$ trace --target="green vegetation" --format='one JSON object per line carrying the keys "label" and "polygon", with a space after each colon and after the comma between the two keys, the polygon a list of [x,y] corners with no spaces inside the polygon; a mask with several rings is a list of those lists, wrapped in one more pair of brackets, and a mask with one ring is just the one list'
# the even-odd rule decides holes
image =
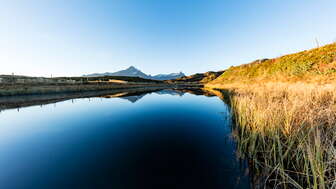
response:
{"label": "green vegetation", "polygon": [[224,95],[229,98],[236,125],[234,135],[238,143],[238,152],[241,156],[249,159],[250,165],[256,176],[255,182],[261,187],[265,184],[270,187],[283,188],[312,188],[316,189],[331,188],[336,188],[336,87],[335,83],[336,69],[336,44],[331,44],[322,47],[273,59],[259,60],[249,64],[229,68],[220,77],[204,85],[209,88],[222,89]]}
{"label": "green vegetation", "polygon": [[222,74],[223,74],[224,71],[215,72],[209,71],[211,72],[202,73],[198,73],[193,75],[182,77],[171,81],[174,82],[190,82],[203,83],[207,83],[214,80],[215,79]]}
{"label": "green vegetation", "polygon": [[219,77],[212,83],[235,82],[248,82],[254,80],[266,80],[283,81],[287,80],[298,81],[304,79],[313,80],[313,81],[317,78],[324,77],[327,79],[334,78],[336,74],[336,43],[328,45],[322,47],[293,54],[280,57],[272,59],[268,59],[258,60],[248,64],[229,68]]}

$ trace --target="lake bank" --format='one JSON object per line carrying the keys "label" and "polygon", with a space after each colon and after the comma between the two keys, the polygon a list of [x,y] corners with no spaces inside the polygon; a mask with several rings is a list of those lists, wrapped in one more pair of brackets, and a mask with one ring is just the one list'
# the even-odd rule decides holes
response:
{"label": "lake bank", "polygon": [[[116,97],[136,95],[138,94],[152,92],[165,89],[186,89],[201,88],[201,86],[195,85],[188,85],[178,84],[180,85],[172,84],[158,84],[136,85],[121,85],[117,86],[109,84],[110,85],[97,85],[89,87],[84,85],[85,86],[59,86],[57,87],[49,85],[48,87],[40,86],[40,88],[44,89],[48,88],[48,90],[37,90],[34,88],[29,88],[24,92],[22,93],[15,91],[15,93],[12,91],[14,95],[0,96],[0,111],[2,110],[9,109],[25,107],[35,105],[40,105],[54,103],[62,101],[71,99],[86,98],[108,95],[110,97],[114,96]],[[25,92],[28,91],[28,93]]]}
{"label": "lake bank", "polygon": [[196,84],[181,84],[157,83],[135,83],[137,82],[131,83],[106,83],[102,82],[100,83],[88,83],[66,84],[47,84],[43,83],[37,84],[21,84],[17,83],[13,84],[0,84],[0,96],[5,96],[28,95],[61,93],[84,92],[91,91],[114,90],[126,89],[145,88],[171,88],[178,87],[199,86],[203,86]]}
{"label": "lake bank", "polygon": [[233,134],[238,143],[238,151],[242,157],[250,159],[250,167],[256,175],[258,185],[281,188],[336,188],[336,127],[336,43],[326,45],[312,49],[268,59],[263,58],[250,63],[228,68],[224,73],[215,79],[205,84],[205,88],[217,89],[221,91],[225,100],[230,106],[236,125]]}
{"label": "lake bank", "polygon": [[335,85],[327,84],[296,82],[297,83],[275,82],[243,83],[236,82],[235,83],[207,84],[206,87],[220,90],[230,106],[236,125],[233,134],[237,141],[238,145],[238,152],[242,158],[246,158],[250,159],[250,168],[256,175],[255,183],[261,186],[266,185],[272,187],[277,186],[282,188],[332,188],[336,186],[335,180],[336,176],[334,171],[336,168],[336,132],[335,128],[336,122],[336,90]]}
{"label": "lake bank", "polygon": [[250,170],[255,176],[254,185],[262,187],[266,184],[271,187],[283,183],[283,187],[291,186],[297,188],[330,188],[335,183],[333,170],[336,168],[335,153],[336,132],[334,127],[336,112],[336,90],[335,86],[327,84],[287,83],[274,82],[267,83],[254,83],[246,84],[238,83],[215,85],[207,84],[205,90],[196,85],[158,84],[109,90],[88,91],[39,95],[29,95],[6,97],[0,97],[0,109],[8,109],[43,104],[49,104],[72,99],[98,97],[106,98],[140,96],[146,93],[156,92],[165,89],[176,89],[180,91],[197,95],[211,96],[215,95],[230,105],[235,124],[232,135],[237,140],[237,152],[241,158],[246,158],[250,160]]}
{"label": "lake bank", "polygon": [[231,135],[232,121],[228,106],[219,99],[207,92],[203,97],[201,88],[194,91],[184,88],[182,92],[175,90],[163,90],[146,93],[139,91],[119,91],[119,93],[103,94],[101,90],[92,98],[84,98],[69,100],[41,106],[32,106],[23,108],[18,111],[14,109],[1,112],[1,117],[0,164],[3,165],[0,171],[0,188],[25,188],[29,189],[50,188],[67,188],[72,185],[81,188],[167,188],[204,188],[215,189],[230,188],[245,189],[250,188],[249,172],[246,162],[236,158],[236,144]]}

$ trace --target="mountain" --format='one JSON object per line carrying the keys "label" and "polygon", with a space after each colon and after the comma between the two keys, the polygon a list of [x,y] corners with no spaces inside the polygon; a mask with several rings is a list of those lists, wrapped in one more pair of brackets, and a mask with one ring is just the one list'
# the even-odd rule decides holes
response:
{"label": "mountain", "polygon": [[85,75],[83,76],[88,77],[92,77],[111,76],[123,76],[134,77],[138,77],[147,79],[162,80],[168,80],[180,78],[185,76],[184,73],[180,72],[181,73],[162,74],[154,75],[155,76],[148,75],[144,73],[138,69],[132,66],[128,67],[130,68],[116,72],[97,73]]}
{"label": "mountain", "polygon": [[169,80],[176,79],[182,77],[186,76],[185,75],[184,73],[180,72],[178,73],[164,74],[160,74],[152,76],[150,76],[151,79],[160,80]]}
{"label": "mountain", "polygon": [[89,77],[93,77],[110,76],[122,76],[135,77],[139,77],[147,79],[151,79],[150,78],[147,74],[144,73],[132,66],[130,66],[130,67],[124,70],[119,71],[115,72],[113,72],[97,73],[85,75],[84,76]]}

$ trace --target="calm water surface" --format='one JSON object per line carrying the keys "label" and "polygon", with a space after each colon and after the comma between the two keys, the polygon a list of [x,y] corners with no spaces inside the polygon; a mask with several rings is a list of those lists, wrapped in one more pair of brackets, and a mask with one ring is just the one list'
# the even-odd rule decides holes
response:
{"label": "calm water surface", "polygon": [[250,183],[245,164],[237,159],[235,155],[235,144],[230,137],[231,131],[231,121],[228,107],[217,97],[198,96],[190,94],[175,93],[171,96],[169,91],[162,91],[157,93],[121,98],[98,98],[70,100],[53,104],[23,108],[19,110],[8,110],[0,113],[0,188],[9,189],[83,188],[146,189],[176,188],[187,189],[201,188],[206,189],[241,188],[249,188]]}

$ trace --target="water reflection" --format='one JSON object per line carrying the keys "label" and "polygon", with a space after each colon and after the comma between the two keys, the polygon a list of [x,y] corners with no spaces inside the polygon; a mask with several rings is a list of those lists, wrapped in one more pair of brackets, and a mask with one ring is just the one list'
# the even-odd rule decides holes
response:
{"label": "water reflection", "polygon": [[107,91],[99,91],[75,93],[46,94],[42,95],[30,95],[16,96],[0,97],[0,112],[7,109],[18,109],[22,107],[27,107],[36,105],[40,105],[41,107],[46,104],[55,104],[70,99],[73,104],[74,99],[85,98],[89,98],[87,99],[100,97],[107,98],[118,98],[125,99],[131,102],[135,103],[146,95],[153,93],[161,95],[165,95],[166,94],[171,95],[182,96],[186,93],[189,93],[197,95],[214,96],[216,95],[214,93],[207,90],[198,88],[182,89],[159,89],[153,88],[155,89],[146,88],[148,89],[138,88],[133,89],[122,89]]}
{"label": "water reflection", "polygon": [[134,103],[143,98],[144,96],[149,95],[153,93],[160,95],[165,95],[180,96],[180,97],[184,95],[186,93],[194,94],[195,95],[212,96],[216,96],[215,94],[211,92],[204,89],[198,88],[193,88],[189,89],[167,89],[151,91],[130,92],[124,92],[111,95],[104,95],[100,97],[109,98],[118,98],[125,99],[133,103]]}
{"label": "water reflection", "polygon": [[249,188],[249,178],[246,174],[246,164],[237,160],[235,153],[235,144],[231,137],[231,117],[228,107],[218,98],[208,92],[201,94],[202,90],[193,90],[185,89],[181,91],[171,90],[158,91],[154,90],[147,93],[137,91],[108,94],[100,94],[95,97],[75,99],[58,102],[56,108],[54,103],[40,106],[27,107],[19,111],[13,110],[4,111],[0,115],[0,188],[23,188],[27,189],[52,188],[142,188],[146,189],[169,188],[205,188],[209,189],[230,188]]}
{"label": "water reflection", "polygon": [[145,96],[153,93],[161,95],[168,95],[179,96],[183,96],[184,93],[187,93],[181,90],[175,89],[165,89],[161,90],[148,91],[132,92],[124,92],[111,95],[112,94],[100,96],[104,98],[114,98],[119,97],[117,98],[125,99],[133,103],[134,103],[141,99]]}

